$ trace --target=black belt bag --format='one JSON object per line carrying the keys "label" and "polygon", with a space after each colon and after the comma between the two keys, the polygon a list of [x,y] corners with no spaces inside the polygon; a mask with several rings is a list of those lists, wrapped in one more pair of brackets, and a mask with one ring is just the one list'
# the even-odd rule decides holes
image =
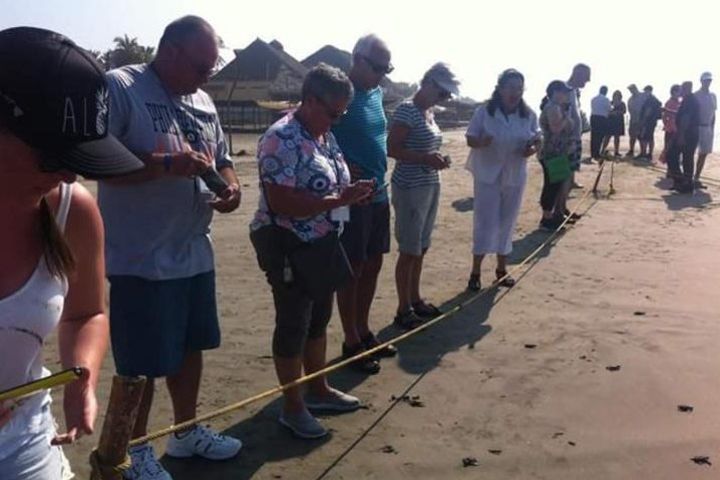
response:
{"label": "black belt bag", "polygon": [[290,230],[274,224],[262,227],[250,233],[250,237],[256,251],[259,266],[267,275],[269,280],[273,278],[288,284],[292,284],[305,291],[310,298],[323,299],[344,285],[353,275],[349,260],[336,232],[332,232],[321,238],[304,243]]}

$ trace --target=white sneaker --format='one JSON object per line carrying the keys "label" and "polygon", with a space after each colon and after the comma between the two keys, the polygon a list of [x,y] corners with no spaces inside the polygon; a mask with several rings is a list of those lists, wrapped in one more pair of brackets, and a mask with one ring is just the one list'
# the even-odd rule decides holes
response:
{"label": "white sneaker", "polygon": [[154,453],[152,446],[148,444],[143,444],[138,446],[132,447],[128,450],[132,462],[131,467],[127,471],[123,472],[123,477],[128,480],[172,480],[171,476],[158,461]]}
{"label": "white sneaker", "polygon": [[182,433],[180,438],[175,434],[171,435],[167,445],[166,454],[173,457],[184,458],[191,457],[197,455],[210,460],[224,460],[236,456],[242,447],[242,442],[238,439],[228,436],[221,435],[204,426],[196,425],[192,430]]}

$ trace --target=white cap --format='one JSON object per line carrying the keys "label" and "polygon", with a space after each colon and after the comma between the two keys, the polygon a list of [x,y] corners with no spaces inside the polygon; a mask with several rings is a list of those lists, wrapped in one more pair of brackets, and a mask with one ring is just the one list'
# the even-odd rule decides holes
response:
{"label": "white cap", "polygon": [[460,83],[452,72],[447,64],[440,62],[438,62],[431,67],[424,75],[424,79],[432,80],[444,90],[455,95],[459,95],[459,89],[458,87]]}
{"label": "white cap", "polygon": [[703,72],[700,78],[701,81],[712,80],[712,76],[711,72],[707,71],[705,72]]}

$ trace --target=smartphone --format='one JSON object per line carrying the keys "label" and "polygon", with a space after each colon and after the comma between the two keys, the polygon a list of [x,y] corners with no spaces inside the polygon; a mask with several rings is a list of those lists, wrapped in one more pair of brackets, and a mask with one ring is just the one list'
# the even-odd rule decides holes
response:
{"label": "smartphone", "polygon": [[376,193],[387,189],[387,188],[390,184],[390,182],[384,182],[383,184],[377,185],[377,183],[374,187],[373,192]]}
{"label": "smartphone", "polygon": [[205,183],[210,190],[216,195],[220,197],[222,193],[228,188],[228,185],[215,169],[209,167],[204,173],[199,176]]}

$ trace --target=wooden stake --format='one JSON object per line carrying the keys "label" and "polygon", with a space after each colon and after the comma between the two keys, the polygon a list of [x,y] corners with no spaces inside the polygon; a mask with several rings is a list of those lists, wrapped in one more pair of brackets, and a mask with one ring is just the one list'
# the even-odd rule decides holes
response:
{"label": "wooden stake", "polygon": [[110,397],[104,422],[97,449],[91,455],[90,461],[92,469],[91,480],[122,480],[122,473],[116,468],[125,462],[128,448],[146,381],[145,377],[127,377],[114,375]]}

